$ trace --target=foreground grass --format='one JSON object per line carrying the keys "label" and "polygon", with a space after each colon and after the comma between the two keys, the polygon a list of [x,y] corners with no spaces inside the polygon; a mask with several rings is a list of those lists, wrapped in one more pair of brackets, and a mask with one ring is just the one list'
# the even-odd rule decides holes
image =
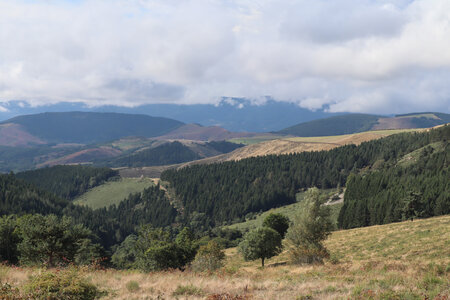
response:
{"label": "foreground grass", "polygon": [[[286,252],[267,261],[267,266],[264,270],[259,267],[260,261],[244,262],[235,249],[226,249],[227,259],[224,269],[212,274],[199,274],[188,271],[155,272],[146,274],[136,271],[124,271],[108,270],[98,271],[81,269],[85,277],[102,289],[109,293],[101,299],[434,299],[441,300],[450,298],[450,216],[429,219],[334,232],[325,243],[333,258],[322,265],[298,266],[284,264],[287,260]],[[23,269],[0,267],[0,282],[7,282],[19,287],[25,283],[29,275],[40,271],[27,268]]]}
{"label": "foreground grass", "polygon": [[151,179],[143,177],[144,178],[122,178],[117,181],[111,181],[90,190],[74,200],[74,203],[81,205],[85,205],[93,209],[99,209],[97,208],[107,207],[113,204],[118,204],[132,193],[136,193],[141,192],[145,189],[153,185],[153,181]]}

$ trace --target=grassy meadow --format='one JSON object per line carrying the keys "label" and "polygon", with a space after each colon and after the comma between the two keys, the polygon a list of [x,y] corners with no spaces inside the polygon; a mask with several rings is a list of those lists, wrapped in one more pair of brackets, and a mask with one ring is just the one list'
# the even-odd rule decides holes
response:
{"label": "grassy meadow", "polygon": [[[98,270],[87,268],[80,268],[79,273],[106,293],[100,299],[432,299],[441,300],[450,298],[450,216],[444,216],[427,219],[333,232],[325,243],[331,254],[331,258],[322,265],[313,265],[299,266],[287,264],[288,256],[286,252],[274,258],[267,260],[266,268],[262,269],[259,261],[244,262],[235,248],[226,250],[226,265],[214,274],[195,273],[188,270],[146,273],[136,271]],[[20,289],[32,274],[42,273],[41,269],[0,266],[0,282],[6,282]]]}
{"label": "grassy meadow", "polygon": [[121,178],[117,181],[110,181],[103,184],[92,189],[75,199],[74,203],[81,205],[85,205],[93,209],[96,209],[109,206],[113,204],[117,204],[129,196],[130,193],[136,193],[141,192],[145,189],[153,185],[152,179],[144,177],[140,178]]}
{"label": "grassy meadow", "polygon": [[405,133],[424,130],[422,129],[394,129],[390,130],[376,130],[357,133],[343,135],[327,136],[305,137],[298,137],[288,138],[288,140],[298,142],[328,143],[332,143],[341,144],[344,142],[359,143],[357,142],[368,140],[375,138],[379,138],[389,136],[394,134]]}
{"label": "grassy meadow", "polygon": [[237,138],[229,139],[228,142],[236,143],[239,144],[250,145],[273,140],[284,138],[284,136],[280,135],[262,135],[264,136],[245,137],[241,138]]}
{"label": "grassy meadow", "polygon": [[[301,192],[296,194],[297,202],[295,203],[277,208],[271,209],[260,214],[256,215],[252,218],[246,220],[245,222],[237,223],[227,226],[227,228],[236,229],[245,232],[256,228],[261,227],[264,220],[269,214],[274,213],[278,213],[282,214],[286,216],[292,221],[297,214],[300,208],[300,201],[305,197],[305,192]],[[329,206],[331,211],[331,218],[337,229],[337,219],[341,208],[343,204],[341,203],[337,203]],[[338,192],[338,189],[329,189],[325,190],[321,190],[322,197],[330,198]]]}

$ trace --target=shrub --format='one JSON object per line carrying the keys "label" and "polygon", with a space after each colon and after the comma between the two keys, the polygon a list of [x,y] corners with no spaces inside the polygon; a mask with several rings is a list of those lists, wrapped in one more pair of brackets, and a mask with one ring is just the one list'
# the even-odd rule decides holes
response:
{"label": "shrub", "polygon": [[18,300],[25,299],[25,298],[21,296],[19,291],[17,288],[13,288],[9,283],[0,283],[0,299],[14,300]]}
{"label": "shrub", "polygon": [[305,199],[303,200],[299,215],[295,217],[293,225],[289,229],[286,236],[290,245],[290,255],[292,263],[322,263],[324,258],[330,257],[327,250],[322,243],[328,236],[330,234],[333,227],[330,217],[330,211],[328,207],[322,205],[322,202],[320,198],[320,191],[316,188],[308,189]]}
{"label": "shrub", "polygon": [[139,284],[137,283],[139,282],[133,281],[129,281],[126,285],[127,290],[130,292],[135,292],[139,290],[140,288]]}
{"label": "shrub", "polygon": [[174,296],[183,296],[181,295],[190,296],[202,296],[203,294],[203,290],[191,284],[187,285],[178,285],[176,289],[172,294]]}
{"label": "shrub", "polygon": [[171,241],[170,233],[160,228],[156,229],[147,225],[140,228],[137,239],[134,244],[134,249],[135,261],[134,266],[139,269],[145,271],[155,271],[178,268],[183,269],[185,265],[191,262],[194,258],[197,250],[197,246],[194,240],[193,234],[185,227],[177,236],[175,242]]}
{"label": "shrub", "polygon": [[33,277],[24,285],[24,290],[31,299],[38,299],[57,300],[61,299],[80,300],[87,300],[94,299],[102,294],[97,287],[80,276],[76,268],[69,268],[58,272],[53,272],[47,271]]}
{"label": "shrub", "polygon": [[324,259],[329,257],[328,251],[322,247],[318,248],[311,246],[304,246],[294,247],[290,249],[289,254],[290,261],[295,264],[305,264],[322,263]]}
{"label": "shrub", "polygon": [[209,271],[213,271],[218,269],[223,266],[223,262],[225,255],[220,245],[213,240],[208,242],[208,244],[200,247],[198,251],[194,261],[193,260],[192,266],[193,270],[198,272]]}

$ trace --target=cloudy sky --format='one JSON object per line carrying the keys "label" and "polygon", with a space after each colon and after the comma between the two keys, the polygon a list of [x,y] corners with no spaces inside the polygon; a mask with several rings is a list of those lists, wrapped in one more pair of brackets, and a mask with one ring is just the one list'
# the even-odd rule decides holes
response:
{"label": "cloudy sky", "polygon": [[107,105],[133,106],[151,103],[216,103],[222,97],[245,97],[259,104],[266,95],[278,101],[288,101],[313,110],[324,107],[333,112],[349,111],[353,112],[392,113],[419,111],[433,111],[450,112],[450,0],[221,0],[134,0],[74,1],[0,0],[0,111],[7,109],[6,101],[24,100],[35,106],[60,102],[84,102],[90,106]]}

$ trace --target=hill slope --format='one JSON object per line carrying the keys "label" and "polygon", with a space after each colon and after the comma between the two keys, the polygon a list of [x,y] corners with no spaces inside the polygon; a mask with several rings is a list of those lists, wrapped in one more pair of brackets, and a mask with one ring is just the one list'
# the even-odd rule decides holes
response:
{"label": "hill slope", "polygon": [[[166,170],[161,175],[161,180],[169,181],[174,188],[178,198],[182,200],[187,213],[199,212],[207,214],[211,222],[215,224],[242,219],[248,214],[295,202],[295,193],[301,189],[315,186],[324,189],[345,185],[348,175],[355,172],[362,172],[376,165],[382,164],[388,167],[408,154],[431,143],[448,141],[450,125],[427,132],[393,135],[385,138],[362,143],[358,146],[352,145],[347,145],[327,151],[304,152],[290,155],[273,155],[257,157],[215,164],[194,165],[176,170]],[[445,190],[445,185],[434,185],[445,172],[445,168],[436,173],[424,173],[431,186],[436,187],[433,194],[428,193],[425,199],[430,205],[427,214],[439,214],[448,213],[441,210],[435,210],[434,204],[446,202],[437,197]],[[401,198],[392,199],[392,206],[401,207]],[[399,216],[397,214],[392,218],[383,222],[398,221]],[[403,199],[405,191],[402,186],[397,186]],[[415,175],[408,171],[408,180]],[[427,156],[431,153],[427,150]]]}
{"label": "hill slope", "polygon": [[445,124],[450,122],[450,115],[443,113],[415,113],[403,115],[398,115],[394,117],[383,117],[374,115],[362,114],[350,114],[321,119],[295,125],[277,132],[280,134],[285,134],[304,137],[340,135],[345,134],[356,133],[371,130],[401,129],[424,128],[433,127],[439,125]]}
{"label": "hill slope", "polygon": [[295,125],[279,131],[276,133],[298,136],[310,137],[315,136],[323,136],[340,135],[361,132],[370,130],[377,122],[380,117],[379,116],[364,114],[350,114],[348,115],[338,116],[322,119],[312,121]]}
{"label": "hill slope", "polygon": [[128,136],[156,137],[167,133],[183,125],[183,123],[172,119],[153,117],[146,115],[110,113],[70,112],[64,112],[60,113],[46,113],[31,115],[26,115],[13,118],[3,122],[2,124],[14,124],[19,125],[28,133],[39,139],[54,143],[95,143],[108,141]]}
{"label": "hill slope", "polygon": [[257,135],[256,133],[242,132],[231,132],[221,127],[215,126],[209,126],[207,127],[196,124],[186,124],[172,131],[167,134],[158,137],[158,139],[180,139],[200,141],[214,141],[226,140],[234,138],[243,137],[248,137]]}
{"label": "hill slope", "polygon": [[[198,273],[187,271],[153,272],[147,273],[125,270],[97,270],[93,268],[79,270],[79,275],[84,276],[101,289],[109,292],[105,299],[134,299],[138,296],[146,299],[303,299],[448,299],[450,295],[448,266],[450,254],[448,244],[450,240],[448,229],[450,225],[450,216],[350,230],[333,232],[325,243],[333,259],[322,264],[301,266],[286,264],[287,257],[286,252],[267,260],[267,267],[262,270],[259,266],[259,261],[245,262],[235,248],[226,250],[225,266],[216,273]],[[42,273],[42,269],[23,267],[19,268],[0,265],[3,282],[7,282],[21,290],[32,275]],[[130,281],[138,287],[139,291],[130,288]]]}

